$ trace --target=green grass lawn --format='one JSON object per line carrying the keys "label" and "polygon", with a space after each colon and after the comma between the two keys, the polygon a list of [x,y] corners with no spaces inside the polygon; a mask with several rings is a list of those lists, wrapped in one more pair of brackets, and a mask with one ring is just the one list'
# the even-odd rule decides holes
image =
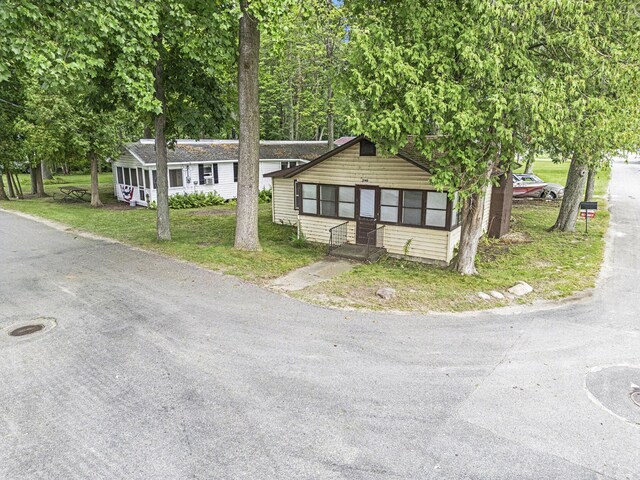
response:
{"label": "green grass lawn", "polygon": [[[294,295],[311,302],[333,306],[362,308],[425,311],[459,311],[505,305],[507,301],[483,301],[476,296],[479,291],[505,290],[521,279],[530,283],[536,291],[520,301],[561,298],[594,286],[603,257],[605,233],[609,215],[601,198],[597,218],[590,222],[589,235],[585,236],[581,219],[575,233],[548,232],[556,217],[561,202],[525,201],[514,202],[511,232],[506,239],[481,241],[477,263],[479,276],[463,277],[449,270],[400,260],[384,259],[375,264],[358,266],[352,271],[325,283],[308,288]],[[86,204],[62,203],[50,198],[3,202],[0,206],[51,219],[75,228],[115,239],[256,282],[261,283],[322,258],[327,248],[323,246],[292,247],[290,240],[294,231],[292,227],[272,224],[270,204],[260,205],[260,236],[263,250],[259,252],[238,252],[233,249],[235,222],[233,205],[171,211],[172,242],[158,243],[155,239],[155,211],[142,208],[130,208],[114,199],[111,172],[100,175],[100,186],[105,208],[93,209]],[[564,184],[568,165],[539,160],[534,165],[534,172],[546,181]],[[377,298],[374,292],[385,285],[397,289],[397,296],[387,302]],[[603,172],[597,178],[596,195],[604,196],[610,172]],[[88,186],[89,176],[64,177],[68,185]],[[54,193],[62,184],[45,185],[47,193]],[[29,191],[27,180],[23,175],[23,190]]]}
{"label": "green grass lawn", "polygon": [[[506,305],[508,301],[484,301],[477,296],[477,292],[504,291],[521,279],[534,287],[534,292],[518,301],[527,302],[538,299],[559,299],[594,286],[603,259],[605,234],[609,219],[609,214],[603,201],[599,198],[600,206],[597,217],[589,222],[589,236],[584,235],[584,221],[579,219],[576,233],[547,232],[548,228],[555,222],[561,202],[526,200],[514,202],[511,231],[507,238],[498,240],[484,238],[481,242],[477,262],[478,276],[464,277],[449,270],[400,260],[386,259],[370,265],[361,265],[352,271],[333,280],[307,289],[294,295],[312,302],[335,306],[375,309],[389,309],[423,311],[461,311]],[[555,164],[541,159],[534,164],[534,172],[546,182],[565,184],[568,164]],[[599,196],[605,195],[610,173],[606,171],[598,176],[594,193]],[[376,290],[383,287],[396,288],[397,296],[386,302],[375,295]]]}
{"label": "green grass lawn", "polygon": [[[263,250],[259,252],[240,252],[233,249],[235,226],[234,205],[226,205],[188,210],[170,210],[172,242],[158,243],[155,238],[156,224],[156,211],[140,207],[132,208],[114,199],[111,173],[100,174],[100,189],[105,208],[93,209],[86,203],[62,203],[51,198],[18,200],[0,203],[1,207],[15,210],[49,219],[89,232],[193,262],[206,267],[258,282],[279,276],[291,270],[308,264],[322,257],[327,249],[312,245],[302,248],[292,248],[290,240],[294,230],[291,226],[278,225],[271,222],[271,204],[260,205],[260,238]],[[74,176],[65,177],[67,184],[82,187],[89,187],[89,176]],[[63,183],[45,184],[45,192],[54,194]],[[28,184],[22,183],[25,194],[28,189]]]}

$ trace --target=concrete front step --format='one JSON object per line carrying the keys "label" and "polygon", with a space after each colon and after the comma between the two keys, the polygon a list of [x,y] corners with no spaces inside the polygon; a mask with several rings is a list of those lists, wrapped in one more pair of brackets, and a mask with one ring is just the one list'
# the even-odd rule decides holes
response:
{"label": "concrete front step", "polygon": [[330,251],[329,254],[333,256],[359,261],[373,263],[386,253],[386,249],[382,248],[374,248],[368,249],[367,245],[346,243]]}

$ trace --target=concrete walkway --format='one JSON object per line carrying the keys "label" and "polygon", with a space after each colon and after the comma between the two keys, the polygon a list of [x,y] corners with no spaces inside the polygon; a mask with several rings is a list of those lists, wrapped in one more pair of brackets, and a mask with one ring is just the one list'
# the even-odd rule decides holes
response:
{"label": "concrete walkway", "polygon": [[355,267],[356,263],[338,259],[334,257],[328,257],[324,259],[307,266],[300,268],[272,281],[270,285],[277,290],[286,291],[296,291],[331,279],[339,275],[350,271]]}
{"label": "concrete walkway", "polygon": [[[640,426],[630,384],[640,385],[640,164],[614,164],[611,186],[612,234],[603,281],[591,299],[574,305],[516,315],[493,313],[428,316],[348,312],[318,308],[225,276],[120,245],[70,235],[20,217],[0,212],[0,479],[301,479],[640,479]],[[45,330],[19,339],[5,335],[9,327],[35,320],[49,325]]]}

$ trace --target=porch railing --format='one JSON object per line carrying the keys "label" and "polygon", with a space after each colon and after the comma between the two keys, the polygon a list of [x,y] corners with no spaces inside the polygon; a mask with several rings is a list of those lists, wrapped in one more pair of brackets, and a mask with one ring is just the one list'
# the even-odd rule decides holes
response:
{"label": "porch railing", "polygon": [[329,229],[330,236],[329,243],[329,252],[342,245],[347,242],[348,222],[343,223]]}
{"label": "porch railing", "polygon": [[367,235],[367,256],[368,256],[378,250],[384,248],[384,224],[371,231]]}

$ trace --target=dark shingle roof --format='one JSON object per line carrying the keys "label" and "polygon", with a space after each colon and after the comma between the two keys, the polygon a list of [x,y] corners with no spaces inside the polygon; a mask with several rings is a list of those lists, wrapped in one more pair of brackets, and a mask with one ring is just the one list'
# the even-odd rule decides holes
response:
{"label": "dark shingle roof", "polygon": [[335,140],[334,143],[335,146],[340,146],[354,139],[356,137],[352,136],[344,136]]}
{"label": "dark shingle roof", "polygon": [[418,149],[416,147],[413,141],[410,139],[408,143],[405,146],[398,150],[398,156],[407,160],[419,167],[429,172],[430,170],[431,159],[426,156]]}
{"label": "dark shingle roof", "polygon": [[[174,148],[168,150],[168,163],[202,163],[238,159],[238,140],[204,140],[200,141],[186,140],[178,140]],[[280,160],[291,159],[312,160],[328,151],[328,142],[282,141],[262,141],[260,145],[260,160],[273,159]],[[146,164],[156,164],[155,146],[153,141],[147,140],[137,142],[126,145],[126,149]]]}

